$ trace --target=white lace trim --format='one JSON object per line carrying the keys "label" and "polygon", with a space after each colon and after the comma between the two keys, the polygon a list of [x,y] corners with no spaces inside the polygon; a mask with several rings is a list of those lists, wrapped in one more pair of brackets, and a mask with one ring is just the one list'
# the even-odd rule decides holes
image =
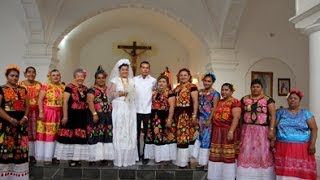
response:
{"label": "white lace trim", "polygon": [[81,145],[83,144],[64,144],[57,142],[55,152],[54,157],[60,160],[72,160],[76,161],[83,160],[89,160],[89,149],[87,144]]}

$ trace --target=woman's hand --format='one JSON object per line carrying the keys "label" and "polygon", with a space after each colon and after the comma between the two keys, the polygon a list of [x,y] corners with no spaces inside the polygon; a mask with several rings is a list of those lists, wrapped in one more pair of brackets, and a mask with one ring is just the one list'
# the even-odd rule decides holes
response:
{"label": "woman's hand", "polygon": [[65,126],[68,120],[65,116],[63,119],[62,117],[61,123],[64,127]]}
{"label": "woman's hand", "polygon": [[93,121],[94,123],[98,123],[99,118],[97,113],[95,114],[93,114]]}
{"label": "woman's hand", "polygon": [[128,94],[128,92],[119,91],[118,94],[119,97],[123,97],[122,96],[126,97]]}
{"label": "woman's hand", "polygon": [[228,131],[227,138],[228,141],[232,141],[233,139],[234,134],[233,131]]}
{"label": "woman's hand", "polygon": [[308,151],[309,154],[311,155],[315,154],[316,151],[315,144],[309,144]]}
{"label": "woman's hand", "polygon": [[24,125],[28,120],[29,119],[25,116],[19,121],[19,125]]}
{"label": "woman's hand", "polygon": [[39,115],[38,117],[41,121],[43,118],[43,112],[39,112]]}
{"label": "woman's hand", "polygon": [[206,127],[210,127],[211,125],[211,120],[210,119],[206,121],[205,125]]}
{"label": "woman's hand", "polygon": [[270,141],[274,140],[275,136],[275,133],[274,128],[269,128],[268,137],[268,138]]}
{"label": "woman's hand", "polygon": [[166,125],[168,126],[166,127],[171,127],[172,123],[172,120],[170,119],[168,119]]}
{"label": "woman's hand", "polygon": [[10,118],[9,122],[14,126],[17,126],[19,123],[19,121],[14,118]]}

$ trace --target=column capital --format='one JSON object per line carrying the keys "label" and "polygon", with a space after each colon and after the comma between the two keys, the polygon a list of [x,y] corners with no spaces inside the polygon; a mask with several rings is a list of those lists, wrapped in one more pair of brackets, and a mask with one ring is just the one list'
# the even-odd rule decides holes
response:
{"label": "column capital", "polygon": [[301,33],[306,34],[308,35],[312,33],[320,30],[320,4],[318,4],[309,9],[304,11],[289,19],[290,22],[294,24],[296,29],[298,29]]}
{"label": "column capital", "polygon": [[233,49],[210,49],[210,62],[206,65],[206,69],[219,70],[231,70],[231,71],[235,70],[238,65],[239,65],[239,61],[236,58],[236,56],[237,52]]}

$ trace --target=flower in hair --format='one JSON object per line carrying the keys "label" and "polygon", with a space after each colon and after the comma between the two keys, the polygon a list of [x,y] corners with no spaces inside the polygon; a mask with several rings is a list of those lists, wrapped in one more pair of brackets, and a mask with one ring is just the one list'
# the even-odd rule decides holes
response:
{"label": "flower in hair", "polygon": [[14,65],[8,65],[5,70],[6,73],[8,71],[6,70],[13,69],[14,69],[20,72],[20,68],[18,66]]}
{"label": "flower in hair", "polygon": [[85,77],[86,75],[87,77],[87,72],[88,74],[87,70],[83,69],[82,71]]}
{"label": "flower in hair", "polygon": [[297,94],[300,98],[300,99],[304,96],[303,92],[297,89],[290,89],[292,90],[288,93],[287,98],[292,94]]}
{"label": "flower in hair", "polygon": [[235,85],[231,84],[232,86],[233,92],[236,91]]}

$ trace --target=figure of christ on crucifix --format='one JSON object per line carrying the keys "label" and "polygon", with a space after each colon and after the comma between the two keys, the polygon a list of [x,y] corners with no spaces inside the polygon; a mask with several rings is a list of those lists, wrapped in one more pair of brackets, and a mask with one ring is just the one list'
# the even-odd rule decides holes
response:
{"label": "figure of christ on crucifix", "polygon": [[[132,46],[128,45],[118,45],[118,49],[122,49],[125,52],[131,56],[132,66],[133,71],[134,75],[136,74],[137,64],[137,60],[138,56],[142,54],[148,50],[150,50],[152,49],[151,46],[137,46],[137,45],[136,41],[133,41],[133,45]],[[142,50],[139,52],[137,52],[137,50]]]}

